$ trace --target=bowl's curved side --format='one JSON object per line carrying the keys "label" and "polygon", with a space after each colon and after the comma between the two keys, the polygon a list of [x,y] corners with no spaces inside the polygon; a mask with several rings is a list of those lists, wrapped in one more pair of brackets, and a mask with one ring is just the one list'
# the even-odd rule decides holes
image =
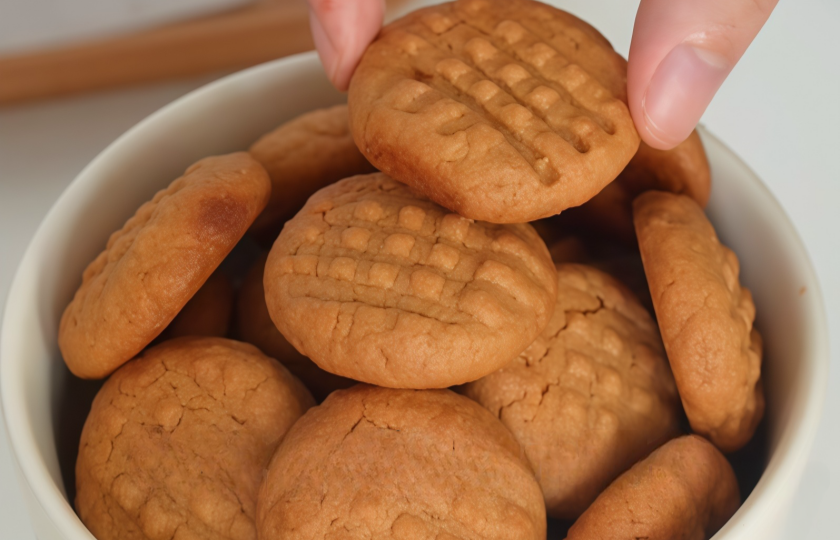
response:
{"label": "bowl's curved side", "polygon": [[822,296],[813,266],[802,241],[778,201],[749,167],[721,142],[702,127],[700,133],[710,159],[713,178],[713,187],[707,213],[718,231],[722,241],[736,252],[741,262],[741,280],[753,293],[756,305],[756,326],[762,333],[765,349],[762,377],[768,399],[766,415],[769,421],[769,460],[759,482],[739,510],[715,536],[716,540],[766,539],[780,537],[784,532],[783,524],[816,435],[826,390],[829,361],[827,324]]}
{"label": "bowl's curved side", "polygon": [[222,78],[185,96],[147,117],[108,146],[80,173],[51,208],[28,247],[13,280],[6,304],[0,336],[0,401],[22,485],[39,538],[93,539],[68,503],[58,464],[54,420],[57,410],[56,391],[68,375],[57,347],[57,324],[63,310],[77,287],[83,269],[103,248],[110,232],[120,227],[139,205],[182,173],[188,165],[205,156],[244,149],[264,133],[305,110],[342,102],[345,98],[330,85],[314,51],[275,61]]}

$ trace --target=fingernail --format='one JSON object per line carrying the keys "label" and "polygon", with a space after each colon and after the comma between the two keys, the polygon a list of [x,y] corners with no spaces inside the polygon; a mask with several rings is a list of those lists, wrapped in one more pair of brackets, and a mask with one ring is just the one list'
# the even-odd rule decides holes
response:
{"label": "fingernail", "polygon": [[654,73],[642,102],[646,127],[652,138],[660,142],[663,149],[671,148],[686,139],[694,129],[711,100],[729,73],[732,67],[725,57],[709,50],[682,43],[674,48],[662,61]]}
{"label": "fingernail", "polygon": [[331,81],[335,82],[335,75],[338,69],[339,61],[339,56],[329,34],[326,30],[315,12],[310,9],[309,15],[311,32],[312,32],[313,39],[324,69]]}

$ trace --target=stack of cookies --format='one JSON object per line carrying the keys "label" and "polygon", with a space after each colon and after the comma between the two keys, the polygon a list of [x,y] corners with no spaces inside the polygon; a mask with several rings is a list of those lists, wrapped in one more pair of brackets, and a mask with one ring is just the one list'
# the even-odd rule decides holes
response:
{"label": "stack of cookies", "polygon": [[82,433],[76,469],[76,510],[97,539],[545,539],[553,519],[566,520],[568,539],[709,538],[740,505],[739,487],[726,456],[749,442],[762,416],[761,346],[750,292],[739,284],[737,257],[719,241],[703,210],[711,189],[708,164],[697,134],[667,153],[641,145],[626,105],[626,63],[595,29],[569,14],[530,0],[464,0],[416,11],[386,27],[367,50],[351,82],[348,105],[306,113],[259,139],[247,152],[203,158],[136,212],[88,268],[60,323],[59,344],[67,366],[80,378],[108,378],[97,396]]}

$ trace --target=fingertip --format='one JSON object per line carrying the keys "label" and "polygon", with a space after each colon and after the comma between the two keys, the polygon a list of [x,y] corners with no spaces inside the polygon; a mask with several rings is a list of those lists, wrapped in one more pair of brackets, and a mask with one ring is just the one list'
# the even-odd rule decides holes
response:
{"label": "fingertip", "polygon": [[341,91],[345,91],[347,86],[341,87],[335,77],[335,72],[338,66],[338,60],[335,49],[329,36],[318,17],[310,9],[310,27],[314,43],[323,67],[330,81]]}
{"label": "fingertip", "polygon": [[634,118],[641,137],[648,144],[656,149],[668,150],[683,142],[691,133],[732,68],[726,58],[714,52],[683,43],[671,50],[656,69],[641,100],[641,118]]}
{"label": "fingertip", "polygon": [[640,136],[650,146],[660,149],[671,149],[689,136],[723,82],[769,16],[777,0],[658,0],[641,0],[634,27],[627,70],[628,105]]}
{"label": "fingertip", "polygon": [[384,19],[385,7],[384,0],[362,0],[334,2],[322,0],[310,0],[310,23],[314,41],[326,73],[334,85],[341,91],[346,91],[353,73],[366,49],[379,32]]}

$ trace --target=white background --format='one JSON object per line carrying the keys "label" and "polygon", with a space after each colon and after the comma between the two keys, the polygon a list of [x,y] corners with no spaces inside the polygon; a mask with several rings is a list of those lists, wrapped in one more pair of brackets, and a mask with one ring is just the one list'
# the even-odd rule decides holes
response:
{"label": "white background", "polygon": [[[786,538],[837,539],[836,512],[840,505],[840,387],[838,343],[840,333],[840,141],[840,2],[833,0],[782,0],[763,30],[720,91],[702,121],[753,168],[780,201],[801,234],[817,270],[827,306],[832,347],[832,366],[822,423],[793,508]],[[40,220],[74,176],[113,139],[153,111],[210,79],[205,78],[0,109],[0,301],[4,301],[15,269]],[[593,23],[625,56],[628,50],[637,0],[567,0],[555,3]],[[0,435],[0,538],[30,540],[34,538],[15,478],[5,430]],[[4,3],[17,0],[0,0],[0,14]]]}

